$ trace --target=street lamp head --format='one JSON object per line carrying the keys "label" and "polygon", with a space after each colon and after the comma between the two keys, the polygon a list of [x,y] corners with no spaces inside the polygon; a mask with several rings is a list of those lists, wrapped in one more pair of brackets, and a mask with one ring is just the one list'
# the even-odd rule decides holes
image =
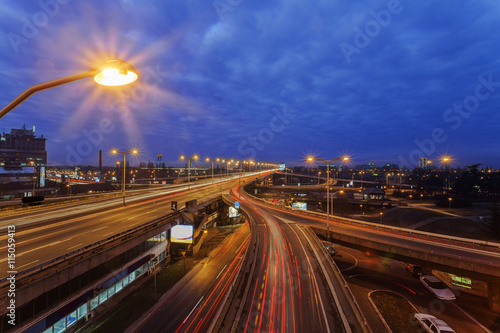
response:
{"label": "street lamp head", "polygon": [[130,154],[135,156],[138,155],[139,155],[140,151],[139,149],[135,148],[134,148],[130,150]]}
{"label": "street lamp head", "polygon": [[111,149],[110,152],[111,155],[116,155],[121,152],[117,149]]}
{"label": "street lamp head", "polygon": [[305,161],[309,163],[314,163],[316,158],[314,155],[308,155],[305,157]]}
{"label": "street lamp head", "polygon": [[347,162],[351,161],[350,160],[350,156],[349,155],[346,155],[342,156],[342,161]]}
{"label": "street lamp head", "polygon": [[113,59],[115,60],[110,60],[100,65],[93,69],[96,73],[94,77],[95,82],[102,85],[109,86],[119,86],[128,84],[133,82],[138,79],[138,75],[136,69],[132,65],[127,62],[117,59]]}
{"label": "street lamp head", "polygon": [[179,160],[182,161],[186,160],[186,156],[182,154],[180,155],[179,156]]}
{"label": "street lamp head", "polygon": [[441,163],[446,165],[450,164],[453,160],[452,156],[448,155],[443,155],[439,157],[441,158],[440,159]]}
{"label": "street lamp head", "polygon": [[210,162],[211,160],[211,158],[209,157],[205,157],[205,162]]}
{"label": "street lamp head", "polygon": [[191,157],[192,160],[197,161],[198,161],[200,157],[199,156],[198,154],[193,154]]}

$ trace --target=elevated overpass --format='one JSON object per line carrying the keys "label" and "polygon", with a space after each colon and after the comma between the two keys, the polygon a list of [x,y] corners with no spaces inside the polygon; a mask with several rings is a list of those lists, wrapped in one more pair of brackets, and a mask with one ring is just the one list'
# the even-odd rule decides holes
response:
{"label": "elevated overpass", "polygon": [[[15,241],[16,256],[12,267],[5,257],[0,260],[3,274],[0,287],[1,320],[0,333],[12,327],[8,324],[10,311],[8,307],[13,298],[15,302],[16,331],[39,332],[46,328],[73,325],[76,321],[88,319],[95,307],[111,293],[115,293],[146,273],[156,265],[167,260],[172,250],[169,239],[171,227],[180,223],[193,224],[201,217],[205,217],[195,228],[194,237],[204,234],[199,232],[202,225],[222,216],[227,207],[220,198],[221,191],[238,184],[240,180],[238,176],[231,176],[216,184],[206,181],[191,184],[191,190],[186,186],[173,186],[150,193],[143,193],[129,198],[125,207],[117,197],[95,202],[74,202],[63,205],[45,207],[5,212],[2,221],[2,229],[7,230],[7,225],[15,227],[12,237]],[[196,206],[196,211],[183,210],[182,204],[196,198],[206,204]],[[2,248],[7,249],[7,232],[0,239]],[[170,205],[172,200],[178,201],[179,211],[172,211]],[[202,243],[197,242],[187,251],[195,251]],[[15,298],[9,296],[10,289],[14,290]]]}
{"label": "elevated overpass", "polygon": [[[500,312],[500,243],[482,241],[389,226],[336,216],[330,216],[330,236],[334,241],[345,245],[407,262],[423,265],[430,269],[438,270],[487,282],[488,286],[488,304],[492,310]],[[318,234],[326,237],[326,214],[309,211],[297,210],[275,206],[278,211],[288,213],[289,223],[302,223],[310,225]],[[270,204],[267,200],[251,196],[266,205]]]}

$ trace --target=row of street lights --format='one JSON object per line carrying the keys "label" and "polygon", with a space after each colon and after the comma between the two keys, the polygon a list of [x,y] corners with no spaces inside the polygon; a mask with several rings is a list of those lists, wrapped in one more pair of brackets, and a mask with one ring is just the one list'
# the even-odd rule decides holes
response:
{"label": "row of street lights", "polygon": [[[0,119],[4,116],[25,101],[32,95],[40,91],[45,90],[72,82],[85,78],[93,77],[95,82],[101,85],[108,86],[122,86],[136,81],[139,76],[135,68],[127,62],[119,59],[114,59],[105,62],[102,64],[87,71],[81,73],[60,78],[31,86],[19,95],[7,105],[0,110]],[[117,149],[112,149],[110,154],[115,155],[122,154],[123,158],[123,177],[122,182],[123,204],[125,204],[126,155],[136,155],[140,153],[138,149],[134,148],[126,151],[121,151]],[[188,158],[184,155],[179,156],[181,160],[188,159],[188,168],[190,169],[191,162],[199,160],[199,155],[195,154]],[[204,160],[212,163],[212,183],[213,181],[213,176],[214,160],[208,157]],[[251,171],[251,165],[256,163],[253,161],[242,161],[242,163],[248,163]],[[227,159],[215,158],[215,162],[220,162],[224,163]],[[226,171],[230,164],[235,161],[232,159],[227,161]],[[269,165],[262,162],[258,162],[257,165]],[[189,183],[190,172],[188,170],[188,185]]]}
{"label": "row of street lights", "polygon": [[[248,165],[249,172],[251,172],[252,165],[254,165],[261,170],[265,167],[276,165],[274,164],[263,162],[256,162],[252,160],[241,160],[229,159],[218,157],[213,158],[206,156],[204,161],[211,164],[211,168],[212,184],[214,181],[214,164],[217,163],[219,164],[219,174],[223,173],[222,172],[222,167],[225,163],[226,167],[226,176],[228,176],[228,171],[230,164],[238,167],[240,171],[243,171],[243,166]],[[190,178],[190,174],[191,164],[200,160],[200,156],[198,154],[194,154],[189,157],[183,154],[179,156],[179,161],[187,161],[188,173],[188,187],[189,189]]]}

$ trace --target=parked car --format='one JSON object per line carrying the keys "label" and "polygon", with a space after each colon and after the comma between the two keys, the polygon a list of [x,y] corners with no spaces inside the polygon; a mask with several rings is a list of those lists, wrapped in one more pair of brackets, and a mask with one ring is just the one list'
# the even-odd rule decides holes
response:
{"label": "parked car", "polygon": [[431,315],[426,314],[422,313],[417,313],[413,316],[419,323],[419,324],[426,332],[433,333],[456,333],[446,322]]}
{"label": "parked car", "polygon": [[432,275],[421,275],[420,280],[424,287],[434,294],[438,299],[445,300],[454,300],[457,298],[454,294],[441,280],[436,277]]}
{"label": "parked car", "polygon": [[332,243],[325,241],[321,241],[327,251],[330,255],[331,256],[335,255],[336,252],[334,247]]}
{"label": "parked car", "polygon": [[411,273],[414,277],[418,277],[424,274],[424,271],[422,267],[420,266],[408,263],[405,266],[407,271]]}

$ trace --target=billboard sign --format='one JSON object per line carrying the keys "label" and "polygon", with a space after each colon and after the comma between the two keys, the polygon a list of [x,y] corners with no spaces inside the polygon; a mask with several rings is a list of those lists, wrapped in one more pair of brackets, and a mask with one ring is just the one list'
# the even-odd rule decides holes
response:
{"label": "billboard sign", "polygon": [[176,225],[171,228],[171,237],[170,241],[173,243],[183,243],[192,244],[193,242],[193,225]]}
{"label": "billboard sign", "polygon": [[281,172],[285,171],[286,167],[285,163],[279,163],[279,171]]}
{"label": "billboard sign", "polygon": [[235,208],[230,206],[229,209],[229,218],[237,217],[238,215],[238,210]]}
{"label": "billboard sign", "polygon": [[307,203],[303,202],[293,202],[292,204],[292,208],[300,209],[303,210],[307,210]]}

